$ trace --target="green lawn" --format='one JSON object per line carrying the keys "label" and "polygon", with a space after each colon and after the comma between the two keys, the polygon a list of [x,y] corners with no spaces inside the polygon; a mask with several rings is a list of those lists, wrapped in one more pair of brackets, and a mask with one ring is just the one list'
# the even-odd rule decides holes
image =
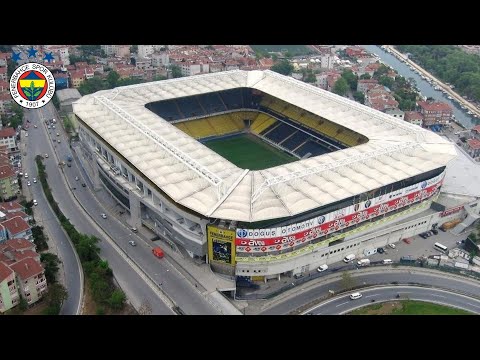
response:
{"label": "green lawn", "polygon": [[298,159],[277,149],[264,142],[252,135],[242,135],[244,134],[224,139],[217,139],[206,142],[205,145],[237,166],[241,168],[253,170],[260,170],[279,165],[295,161]]}
{"label": "green lawn", "polygon": [[470,312],[459,309],[427,302],[408,300],[388,302],[363,307],[350,313],[350,315],[473,315]]}
{"label": "green lawn", "polygon": [[287,51],[291,53],[295,56],[296,55],[303,55],[311,53],[313,53],[313,51],[308,48],[304,45],[250,45],[250,46],[256,53],[257,51],[276,52]]}

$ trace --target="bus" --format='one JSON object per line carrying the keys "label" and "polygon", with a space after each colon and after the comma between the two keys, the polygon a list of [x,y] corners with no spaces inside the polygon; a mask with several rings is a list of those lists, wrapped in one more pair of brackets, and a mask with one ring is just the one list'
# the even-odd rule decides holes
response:
{"label": "bus", "polygon": [[440,251],[444,253],[447,253],[445,252],[449,249],[447,247],[437,242],[434,244],[434,248],[435,248]]}

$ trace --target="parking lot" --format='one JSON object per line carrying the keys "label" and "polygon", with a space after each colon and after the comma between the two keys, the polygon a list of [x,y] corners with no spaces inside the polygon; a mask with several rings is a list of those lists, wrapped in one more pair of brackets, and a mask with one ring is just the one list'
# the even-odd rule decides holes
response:
{"label": "parking lot", "polygon": [[[434,243],[438,242],[446,246],[450,249],[461,246],[456,244],[456,242],[466,239],[470,232],[458,235],[451,234],[449,231],[443,232],[439,230],[438,235],[434,235],[424,239],[417,235],[411,238],[411,243],[409,244],[402,241],[395,243],[396,247],[394,250],[388,246],[384,248],[385,252],[382,254],[377,253],[367,257],[372,261],[380,261],[384,259],[390,259],[397,263],[402,256],[412,255],[415,259],[421,256],[437,255],[441,253],[433,247]],[[332,264],[333,267],[336,264]]]}

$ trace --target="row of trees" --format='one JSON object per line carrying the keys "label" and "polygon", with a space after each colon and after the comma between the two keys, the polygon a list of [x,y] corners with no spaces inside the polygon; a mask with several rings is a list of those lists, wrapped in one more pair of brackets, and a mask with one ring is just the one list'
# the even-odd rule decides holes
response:
{"label": "row of trees", "polygon": [[99,255],[100,249],[97,245],[99,239],[94,236],[91,236],[78,232],[72,223],[64,215],[61,211],[57,203],[54,199],[50,188],[47,181],[47,175],[45,171],[45,166],[42,161],[44,159],[38,154],[35,159],[38,171],[38,176],[47,199],[52,207],[60,222],[74,245],[83,267],[87,281],[92,294],[93,299],[97,305],[97,313],[104,313],[107,308],[114,311],[123,309],[126,298],[122,290],[116,288],[113,281],[113,273],[107,262],[101,259]]}
{"label": "row of trees", "polygon": [[477,101],[480,101],[480,57],[476,55],[466,53],[456,46],[448,45],[400,45],[396,48],[402,52],[411,54],[411,59],[439,78],[443,81],[455,85],[456,89],[461,95],[465,95],[472,98]]}
{"label": "row of trees", "polygon": [[8,116],[4,115],[1,116],[1,122],[3,127],[12,127],[16,129],[17,129],[17,127],[23,123],[23,117],[24,111],[22,107],[13,101],[11,107],[12,115]]}

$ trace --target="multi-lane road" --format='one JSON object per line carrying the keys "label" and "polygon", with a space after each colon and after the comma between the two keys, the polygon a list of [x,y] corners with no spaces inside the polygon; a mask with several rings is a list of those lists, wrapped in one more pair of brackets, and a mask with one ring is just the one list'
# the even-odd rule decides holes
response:
{"label": "multi-lane road", "polygon": [[480,313],[480,299],[469,297],[439,289],[414,286],[383,286],[361,290],[362,298],[354,300],[349,298],[350,293],[328,300],[307,310],[305,313],[313,315],[339,315],[347,313],[359,308],[375,303],[404,299],[425,301],[454,307],[474,313]]}
{"label": "multi-lane road", "polygon": [[[426,270],[419,268],[408,268],[388,269],[384,268],[380,269],[358,270],[350,273],[357,285],[373,285],[390,284],[394,283],[412,285],[426,285],[437,288],[447,289],[480,299],[480,288],[478,281],[471,279],[451,275],[440,271]],[[273,315],[288,314],[312,304],[328,297],[330,291],[337,293],[342,292],[342,275],[337,273],[329,276],[312,282],[312,284],[303,284],[277,298],[269,307],[264,309],[261,313],[263,315]]]}
{"label": "multi-lane road", "polygon": [[[127,226],[119,221],[113,216],[109,216],[109,211],[94,196],[90,188],[90,183],[84,177],[74,153],[70,148],[66,136],[58,120],[55,130],[45,128],[44,119],[58,118],[52,104],[48,104],[44,108],[29,112],[27,116],[31,119],[32,125],[37,124],[39,128],[30,130],[29,142],[38,143],[42,153],[47,152],[52,155],[45,162],[48,180],[54,196],[64,214],[76,227],[80,232],[96,236],[102,240],[99,244],[101,251],[101,256],[106,259],[113,270],[117,281],[134,307],[138,309],[143,303],[148,302],[152,309],[152,314],[172,314],[170,298],[186,314],[219,314],[216,310],[196,288],[166,259],[158,260],[151,253],[151,246],[131,232]],[[64,161],[68,155],[74,155],[74,160],[71,167],[64,166],[63,170],[58,165],[59,161]],[[137,246],[133,247],[127,243],[132,239],[136,240]],[[101,213],[107,213],[107,220],[100,217]],[[34,157],[37,153],[31,153],[26,157]],[[88,187],[81,187],[82,182],[86,183]],[[80,177],[77,182],[74,177]],[[55,140],[61,139],[60,144]]]}

